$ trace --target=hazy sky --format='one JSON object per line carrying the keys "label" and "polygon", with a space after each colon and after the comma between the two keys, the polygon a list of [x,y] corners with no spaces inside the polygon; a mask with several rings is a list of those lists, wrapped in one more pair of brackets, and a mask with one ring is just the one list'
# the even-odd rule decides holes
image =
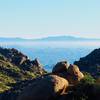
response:
{"label": "hazy sky", "polygon": [[70,35],[88,37],[100,37],[100,0],[0,0],[0,37],[18,37],[33,38],[49,36],[54,35]]}

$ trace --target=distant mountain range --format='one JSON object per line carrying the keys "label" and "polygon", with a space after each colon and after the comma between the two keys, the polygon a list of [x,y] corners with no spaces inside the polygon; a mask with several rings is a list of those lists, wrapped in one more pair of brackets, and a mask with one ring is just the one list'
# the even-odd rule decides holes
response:
{"label": "distant mountain range", "polygon": [[100,41],[99,37],[98,39],[94,38],[84,38],[80,37],[68,36],[51,36],[53,37],[49,37],[37,39],[31,39],[17,38],[0,38],[0,42],[26,42],[30,41],[30,42],[34,41],[38,42],[36,41]]}
{"label": "distant mountain range", "polygon": [[68,36],[54,36],[52,37],[48,37],[40,39],[36,39],[36,41],[100,41],[100,39],[90,38],[84,38],[80,37]]}
{"label": "distant mountain range", "polygon": [[6,38],[0,37],[0,42],[14,42],[14,41],[18,42],[19,40],[19,42],[22,41],[26,41],[26,39],[20,38]]}

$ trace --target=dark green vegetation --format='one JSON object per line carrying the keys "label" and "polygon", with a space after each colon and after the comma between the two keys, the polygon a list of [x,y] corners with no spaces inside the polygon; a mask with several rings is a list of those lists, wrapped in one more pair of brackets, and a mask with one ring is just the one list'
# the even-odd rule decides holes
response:
{"label": "dark green vegetation", "polygon": [[88,73],[83,74],[85,75],[85,78],[78,83],[80,84],[75,85],[77,86],[72,87],[71,92],[67,95],[65,100],[100,100],[99,95],[100,97],[100,83],[98,83],[97,84],[96,79],[95,79]]}

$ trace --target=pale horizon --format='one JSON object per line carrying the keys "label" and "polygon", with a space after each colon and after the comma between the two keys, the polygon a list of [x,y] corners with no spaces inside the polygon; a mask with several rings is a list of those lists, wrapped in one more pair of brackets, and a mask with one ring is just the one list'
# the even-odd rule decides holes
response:
{"label": "pale horizon", "polygon": [[95,39],[100,39],[100,34],[94,35],[96,34],[88,34],[84,35],[86,34],[81,35],[81,33],[73,33],[75,34],[71,33],[69,34],[25,34],[23,35],[19,34],[21,35],[17,34],[8,34],[10,35],[4,34],[0,34],[0,38],[17,38],[30,39],[38,39],[50,37],[63,36],[70,36],[78,38],[82,38]]}
{"label": "pale horizon", "polygon": [[32,39],[38,38],[49,37],[47,36],[65,35],[72,36],[90,38],[99,38],[100,36],[100,27],[99,29],[100,23],[100,8],[99,3],[100,5],[100,0],[47,0],[49,1],[45,0],[1,0],[0,3],[0,37],[10,37],[27,38],[29,39],[34,38]]}

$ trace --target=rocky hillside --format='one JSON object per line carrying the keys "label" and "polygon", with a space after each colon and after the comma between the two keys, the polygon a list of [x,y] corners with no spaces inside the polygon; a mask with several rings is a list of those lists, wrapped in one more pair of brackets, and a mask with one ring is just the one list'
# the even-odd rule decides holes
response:
{"label": "rocky hillside", "polygon": [[42,66],[37,59],[36,59],[32,61],[25,55],[18,51],[19,50],[13,49],[0,48],[0,92],[5,92],[3,91],[8,90],[12,88],[12,86],[10,85],[15,84],[18,82],[19,82],[35,78],[36,77],[45,73],[44,68],[43,70]]}
{"label": "rocky hillside", "polygon": [[84,71],[88,72],[97,77],[100,77],[100,48],[98,49],[96,49],[93,51],[88,55],[86,57],[80,58],[80,60],[75,62],[74,64],[78,65],[82,71]]}
{"label": "rocky hillside", "polygon": [[[40,99],[47,100],[99,100],[100,92],[100,80],[97,80],[89,74],[90,73],[92,73],[92,75],[99,75],[100,71],[99,69],[100,59],[99,60],[100,53],[100,49],[97,49],[85,57],[80,59],[81,60],[74,63],[78,65],[74,65],[70,64],[66,61],[62,61],[57,63],[54,67],[51,73],[45,74],[46,73],[42,66],[37,59],[31,61],[28,57],[17,50],[15,49],[8,49],[0,48],[0,100],[42,100]],[[81,70],[85,71],[83,74],[81,71]],[[88,72],[90,72],[89,73],[85,73]],[[80,66],[80,70],[79,68]]]}

